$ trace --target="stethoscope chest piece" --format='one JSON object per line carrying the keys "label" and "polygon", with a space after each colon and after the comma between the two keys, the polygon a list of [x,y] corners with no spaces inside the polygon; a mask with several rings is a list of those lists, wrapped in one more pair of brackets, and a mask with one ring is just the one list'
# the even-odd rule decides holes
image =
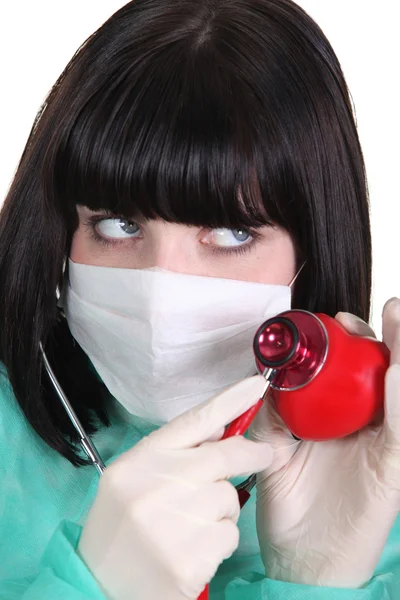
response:
{"label": "stethoscope chest piece", "polygon": [[328,350],[328,336],[325,326],[317,316],[307,311],[299,310],[289,310],[264,322],[256,333],[253,346],[258,370],[262,375],[267,368],[274,369],[275,373],[271,383],[271,388],[276,390],[289,391],[298,389],[306,385],[319,373],[325,362]]}

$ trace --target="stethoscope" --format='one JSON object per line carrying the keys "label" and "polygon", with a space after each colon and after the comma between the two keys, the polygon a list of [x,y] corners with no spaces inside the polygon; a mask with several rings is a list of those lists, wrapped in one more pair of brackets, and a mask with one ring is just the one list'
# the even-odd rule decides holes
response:
{"label": "stethoscope", "polygon": [[56,377],[51,367],[45,352],[41,343],[40,344],[40,349],[44,362],[45,368],[54,387],[73,425],[79,436],[81,445],[85,453],[97,470],[100,475],[105,471],[106,467],[99,453],[89,436],[85,431],[79,420],[68,399]]}
{"label": "stethoscope", "polygon": [[[265,386],[259,401],[245,413],[228,425],[222,439],[245,433],[270,392],[271,388],[284,396],[297,396],[300,401],[303,388],[313,381],[315,399],[319,402],[321,395],[327,390],[326,383],[333,371],[342,384],[346,377],[346,368],[352,358],[352,349],[339,344],[344,328],[330,316],[293,308],[265,321],[259,328],[254,337],[253,346],[258,372],[264,377]],[[303,437],[294,439],[328,439],[346,436],[372,421],[381,409],[385,374],[390,361],[389,351],[382,342],[364,338],[364,355],[359,366],[360,376],[357,385],[365,388],[367,394],[361,398],[368,410],[360,416],[365,422],[356,419],[359,404],[355,403],[352,411],[350,402],[345,398],[344,415],[333,413],[333,427],[323,405],[322,409],[309,411],[305,419],[298,421],[299,415],[305,414],[304,405],[301,401],[291,405],[291,412],[282,400],[279,408],[279,398],[275,398],[276,408],[290,430]],[[82,448],[101,476],[106,467],[93,443],[81,424],[51,367],[41,343],[40,348],[48,375],[79,437]],[[236,487],[241,508],[246,503],[256,483],[256,475],[254,474]],[[351,377],[347,392],[354,396],[354,382]],[[198,599],[208,600],[208,585]],[[304,265],[304,263],[289,286],[293,284]],[[324,367],[325,376],[317,377]],[[330,359],[327,363],[328,349],[330,347]],[[325,433],[321,433],[322,420]],[[348,423],[344,417],[349,417]]]}
{"label": "stethoscope", "polygon": [[[107,468],[90,437],[86,432],[76,414],[52,369],[46,354],[40,342],[40,351],[43,357],[44,365],[50,380],[70,420],[79,436],[79,442],[84,452],[101,476]],[[256,475],[253,474],[240,484],[236,486],[240,499],[242,507],[248,499],[251,491],[254,487],[256,483]],[[266,398],[270,385],[268,380],[262,399]],[[228,428],[226,434],[226,438],[228,435]],[[267,379],[269,373],[266,373]]]}
{"label": "stethoscope", "polygon": [[[106,467],[98,451],[89,436],[85,431],[52,369],[46,354],[40,342],[40,349],[44,362],[45,368],[57,394],[79,436],[81,445],[85,453],[96,469],[100,476],[105,472]],[[263,373],[266,383],[261,397],[257,403],[243,415],[235,420],[226,428],[223,439],[235,435],[241,435],[247,430],[250,424],[261,405],[268,395],[276,371],[273,367],[263,369]],[[250,498],[252,489],[256,486],[256,474],[253,474],[240,484],[235,486],[238,494],[241,509]],[[198,600],[209,600],[208,585],[201,595]]]}
{"label": "stethoscope", "polygon": [[[292,333],[287,328],[292,326],[289,320],[277,336],[274,328],[276,319],[270,319],[260,327],[255,337],[253,348],[261,366],[260,372],[265,380],[265,386],[262,394],[257,403],[244,414],[231,423],[226,429],[222,439],[238,435],[244,435],[258,411],[266,399],[277,373],[277,367],[282,365],[291,358],[298,340],[292,337],[289,346],[281,342],[282,333]],[[42,344],[40,342],[40,349],[43,359],[45,368],[52,384],[67,414],[79,436],[79,440],[83,450],[98,472],[100,476],[105,472],[106,466],[91,439],[84,429],[52,369]],[[246,504],[256,483],[256,474],[252,474],[243,482],[235,486],[238,494],[241,508]],[[208,600],[208,585],[201,595],[199,600]],[[304,263],[289,285],[291,287],[305,264]],[[282,351],[285,356],[283,361],[281,355]]]}
{"label": "stethoscope", "polygon": [[[90,437],[85,431],[52,369],[41,342],[39,345],[43,359],[45,368],[52,384],[70,420],[79,436],[79,441],[84,452],[101,476],[107,468]],[[242,434],[246,431],[252,419],[252,412],[251,410],[229,426],[224,434],[224,438]],[[256,483],[256,475],[252,475],[240,485],[236,486],[243,505]],[[262,373],[266,381],[266,385],[261,398],[256,406],[258,407],[267,397],[275,371],[268,366]],[[304,267],[304,262],[288,286],[291,287]],[[57,288],[57,294],[59,298],[59,291]],[[257,408],[254,407],[254,414]]]}

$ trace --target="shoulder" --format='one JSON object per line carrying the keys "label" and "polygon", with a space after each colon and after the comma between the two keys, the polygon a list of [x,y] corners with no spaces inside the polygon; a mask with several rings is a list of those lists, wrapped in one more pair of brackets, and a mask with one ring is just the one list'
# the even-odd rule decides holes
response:
{"label": "shoulder", "polygon": [[[50,449],[37,434],[26,417],[16,398],[4,364],[0,360],[0,458],[6,457],[7,467],[4,467],[4,461],[0,460],[0,474],[4,476],[4,469],[11,471],[18,463],[18,469],[23,470],[25,469],[32,470],[32,465],[28,466],[29,461],[33,461],[38,460],[38,455],[42,460],[44,455],[51,453]],[[21,465],[25,462],[25,466]]]}
{"label": "shoulder", "polygon": [[26,427],[26,420],[14,394],[7,372],[6,368],[0,360],[0,443],[3,444],[6,439],[14,435],[21,426]]}

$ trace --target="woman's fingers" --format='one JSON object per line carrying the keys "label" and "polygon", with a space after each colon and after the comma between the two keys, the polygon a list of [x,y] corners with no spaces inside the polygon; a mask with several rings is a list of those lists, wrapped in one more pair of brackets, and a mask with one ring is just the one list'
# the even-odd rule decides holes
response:
{"label": "woman's fingers", "polygon": [[341,323],[349,333],[353,335],[357,335],[367,337],[376,337],[374,332],[370,326],[364,321],[355,315],[347,312],[339,312],[335,317],[337,321]]}
{"label": "woman's fingers", "polygon": [[[229,482],[224,480],[209,483],[198,489],[195,495],[191,490],[188,490],[186,502],[186,511],[196,515],[196,518],[214,522],[224,519],[229,519],[236,524],[240,514],[240,506],[238,493],[234,486]],[[182,499],[182,505],[185,506],[185,499]]]}
{"label": "woman's fingers", "polygon": [[267,398],[264,404],[258,413],[249,430],[249,438],[259,443],[268,443],[273,450],[274,454],[270,466],[266,468],[266,472],[271,473],[278,470],[287,465],[297,449],[303,442],[294,438],[278,413],[271,398]]}
{"label": "woman's fingers", "polygon": [[400,325],[397,325],[392,332],[391,347],[390,361],[392,365],[396,364],[400,364]]}
{"label": "woman's fingers", "polygon": [[196,482],[218,481],[240,476],[247,476],[253,473],[260,472],[270,466],[273,461],[274,456],[272,447],[267,443],[256,443],[241,436],[234,436],[221,441],[201,444],[198,448],[187,449],[187,456],[191,456],[190,466],[192,471],[187,474],[188,479],[193,478]]}
{"label": "woman's fingers", "polygon": [[383,319],[382,323],[383,339],[390,351],[390,359],[391,365],[386,373],[385,382],[384,421],[380,437],[383,442],[383,454],[380,460],[380,466],[383,470],[385,479],[390,478],[391,484],[395,489],[399,489],[400,483],[400,300],[397,298],[393,298],[386,302],[383,311]]}
{"label": "woman's fingers", "polygon": [[219,435],[222,428],[244,413],[256,403],[262,395],[266,384],[265,380],[260,374],[243,380],[223,391],[204,403],[188,411],[162,427],[158,430],[150,434],[149,438],[155,444],[163,448],[178,449],[188,448],[196,446]]}
{"label": "woman's fingers", "polygon": [[400,488],[400,364],[392,364],[389,368],[386,374],[385,385],[385,417],[382,431],[383,447],[385,451],[382,457],[386,467],[388,466],[395,469],[396,490]]}
{"label": "woman's fingers", "polygon": [[269,443],[274,448],[284,445],[295,443],[292,435],[276,409],[272,399],[268,394],[264,404],[259,411],[249,429],[249,438],[257,442]]}
{"label": "woman's fingers", "polygon": [[383,341],[391,352],[391,364],[400,363],[400,349],[399,345],[400,331],[400,300],[397,298],[392,298],[387,301],[383,309],[382,322]]}

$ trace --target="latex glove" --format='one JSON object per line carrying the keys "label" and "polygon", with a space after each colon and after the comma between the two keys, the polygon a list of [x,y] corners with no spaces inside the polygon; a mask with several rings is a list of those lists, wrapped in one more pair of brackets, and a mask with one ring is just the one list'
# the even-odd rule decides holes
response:
{"label": "latex glove", "polygon": [[85,523],[78,548],[78,552],[94,575],[109,598],[113,600],[181,600],[196,599],[213,576],[221,562],[232,554],[237,547],[239,539],[237,524],[240,509],[236,489],[225,479],[262,470],[270,464],[272,455],[269,445],[255,443],[242,437],[203,443],[211,437],[221,438],[226,425],[256,403],[263,391],[266,382],[260,375],[244,380],[203,404],[182,415],[140,441],[136,446],[116,459],[101,477],[97,496]]}
{"label": "latex glove", "polygon": [[[257,477],[257,529],[266,575],[271,579],[314,585],[356,588],[369,581],[373,574],[400,507],[400,300],[393,299],[385,305],[383,316],[383,340],[391,352],[391,365],[387,372],[385,386],[384,420],[345,438],[322,442],[295,441],[270,403],[263,406],[251,430],[250,438],[270,443],[275,450],[274,463]],[[340,313],[335,317],[353,334],[372,336],[373,332],[365,322],[348,313]]]}

